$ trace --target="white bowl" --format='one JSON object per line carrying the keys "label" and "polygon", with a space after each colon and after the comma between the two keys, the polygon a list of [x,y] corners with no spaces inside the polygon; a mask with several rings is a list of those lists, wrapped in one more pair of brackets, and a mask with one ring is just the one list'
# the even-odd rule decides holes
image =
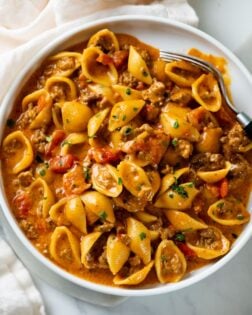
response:
{"label": "white bowl", "polygon": [[[194,47],[204,51],[225,57],[228,61],[232,82],[232,93],[234,102],[239,108],[252,116],[252,107],[248,106],[251,98],[252,84],[252,79],[249,73],[239,60],[226,48],[217,41],[208,35],[192,27],[176,22],[160,18],[139,16],[123,16],[109,18],[82,25],[66,32],[50,43],[28,62],[11,86],[1,106],[0,113],[0,140],[2,137],[3,129],[15,98],[19,93],[26,80],[48,55],[84,40],[97,31],[103,28],[108,28],[117,33],[127,33],[136,36],[141,40],[154,46],[171,51],[186,52],[189,48]],[[177,283],[149,286],[145,288],[137,289],[127,289],[96,284],[77,277],[65,271],[54,264],[37,251],[25,236],[17,224],[14,217],[9,209],[3,186],[2,180],[0,177],[0,202],[2,209],[0,212],[10,242],[16,252],[26,265],[30,269],[43,279],[51,284],[60,288],[64,288],[65,292],[80,298],[85,294],[87,298],[89,293],[86,289],[102,293],[118,296],[143,296],[161,294],[177,290],[193,284],[205,278],[223,266],[238,253],[248,240],[252,233],[252,220],[248,223],[228,254],[216,262],[205,267],[189,273],[184,279]],[[249,208],[250,208],[252,200],[249,201]]]}

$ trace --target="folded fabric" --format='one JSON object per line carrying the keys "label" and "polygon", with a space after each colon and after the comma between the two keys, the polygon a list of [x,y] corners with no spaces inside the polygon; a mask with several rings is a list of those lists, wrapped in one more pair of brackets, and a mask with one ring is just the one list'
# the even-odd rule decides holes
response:
{"label": "folded fabric", "polygon": [[[188,4],[186,0],[166,0],[162,1],[140,0],[55,0],[48,1],[44,0],[25,0],[21,1],[17,0],[0,0],[0,70],[0,101],[2,100],[16,76],[27,61],[51,40],[70,28],[94,20],[104,17],[126,14],[133,14],[152,15],[175,19],[179,21],[193,25],[197,25],[198,19],[194,11]],[[6,242],[0,239],[0,315],[44,315],[45,312],[40,294],[35,287],[28,272],[12,251]]]}

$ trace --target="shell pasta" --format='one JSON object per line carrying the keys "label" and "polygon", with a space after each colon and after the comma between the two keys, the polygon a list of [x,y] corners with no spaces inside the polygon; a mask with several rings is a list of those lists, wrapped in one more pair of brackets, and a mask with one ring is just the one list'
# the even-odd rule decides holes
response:
{"label": "shell pasta", "polygon": [[[108,285],[129,287],[181,281],[187,273],[216,260],[232,250],[231,246],[251,217],[246,207],[250,191],[252,145],[239,124],[223,102],[217,81],[212,75],[185,61],[165,62],[159,58],[159,51],[129,35],[116,33],[104,28],[91,36],[87,41],[48,57],[24,87],[17,99],[7,123],[1,149],[2,171],[5,189],[9,204],[20,227],[36,248],[51,261],[72,274],[91,281]],[[210,62],[221,71],[228,89],[230,82],[226,60],[192,48],[188,53]]]}

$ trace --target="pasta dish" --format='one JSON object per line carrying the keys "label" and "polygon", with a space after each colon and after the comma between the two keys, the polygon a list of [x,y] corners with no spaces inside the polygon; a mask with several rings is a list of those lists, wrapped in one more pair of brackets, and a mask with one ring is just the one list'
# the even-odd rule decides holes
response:
{"label": "pasta dish", "polygon": [[[21,229],[37,249],[50,260],[70,273],[93,282],[116,286],[144,286],[151,283],[167,283],[180,281],[190,271],[215,261],[230,251],[232,244],[250,219],[250,215],[246,208],[250,192],[251,166],[250,152],[252,145],[239,124],[222,99],[217,82],[213,75],[185,61],[166,62],[160,59],[158,50],[127,34],[115,34],[106,28],[92,35],[89,40],[47,58],[24,86],[7,121],[1,152],[2,170],[6,195],[11,209]],[[204,59],[219,69],[228,89],[230,82],[226,59],[191,48],[188,54]]]}

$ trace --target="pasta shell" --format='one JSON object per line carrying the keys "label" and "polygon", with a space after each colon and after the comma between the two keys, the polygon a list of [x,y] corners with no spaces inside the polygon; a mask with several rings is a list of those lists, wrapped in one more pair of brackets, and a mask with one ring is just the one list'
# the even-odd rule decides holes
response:
{"label": "pasta shell", "polygon": [[190,63],[185,61],[176,61],[168,63],[167,63],[165,67],[165,72],[169,79],[176,83],[178,86],[185,87],[191,87],[191,86],[196,79],[200,74],[200,68],[196,67]]}
{"label": "pasta shell", "polygon": [[[115,51],[119,50],[119,44],[117,39],[114,33],[107,29],[103,29],[93,35],[89,40],[87,46],[89,47],[96,46],[104,48],[107,50],[111,51]],[[103,43],[106,43],[106,47],[103,47]]]}
{"label": "pasta shell", "polygon": [[141,110],[145,104],[145,101],[141,100],[126,100],[128,101],[123,101],[115,104],[112,109],[110,114],[109,121],[109,126],[108,128],[110,132],[114,131],[114,130],[123,126],[129,123],[132,119],[136,117]]}
{"label": "pasta shell", "polygon": [[107,255],[107,259],[110,270],[112,273],[114,275],[120,271],[120,270],[128,259],[130,254],[130,249],[117,237],[113,234],[112,234],[108,237],[107,244],[107,249],[106,251]]}
{"label": "pasta shell", "polygon": [[122,191],[123,187],[119,175],[118,170],[114,167],[108,164],[103,165],[101,164],[93,164],[92,169],[92,175],[91,177],[94,189],[103,194],[110,197],[115,197],[119,196]]}
{"label": "pasta shell", "polygon": [[115,276],[113,280],[113,283],[117,285],[136,285],[144,281],[147,276],[152,268],[154,264],[154,261],[151,261],[151,262],[140,270],[132,274],[128,277],[127,278],[123,278],[118,275]]}
{"label": "pasta shell", "polygon": [[152,79],[148,68],[144,60],[141,56],[133,46],[130,46],[128,62],[128,71],[137,79],[149,85],[152,83]]}
{"label": "pasta shell", "polygon": [[208,183],[214,183],[219,181],[226,177],[228,173],[232,166],[230,162],[225,162],[225,169],[218,170],[212,171],[199,171],[197,172],[197,176],[201,178],[203,180]]}
{"label": "pasta shell", "polygon": [[170,189],[161,195],[157,200],[155,204],[155,207],[171,209],[179,210],[183,210],[187,209],[191,207],[192,202],[198,193],[200,191],[196,189],[192,183],[185,183],[180,185],[179,185],[177,190]]}
{"label": "pasta shell", "polygon": [[167,218],[170,222],[175,228],[177,230],[184,231],[189,230],[193,230],[204,229],[208,227],[205,223],[201,222],[200,221],[193,218],[187,214],[183,212],[174,210],[167,210],[164,212]]}
{"label": "pasta shell", "polygon": [[56,203],[52,205],[49,211],[49,215],[52,220],[59,226],[64,225],[69,225],[69,221],[66,219],[65,212],[65,207],[69,198],[62,198]]}
{"label": "pasta shell", "polygon": [[40,128],[45,125],[48,125],[51,121],[52,117],[52,113],[51,104],[45,106],[39,113],[31,123],[29,127],[31,129],[36,129]]}
{"label": "pasta shell", "polygon": [[45,89],[50,93],[48,94],[52,95],[52,87],[55,85],[60,85],[64,86],[64,95],[58,96],[57,97],[57,101],[59,102],[70,101],[76,99],[77,95],[77,90],[74,82],[70,79],[66,77],[56,76],[54,76],[47,79],[45,85]]}
{"label": "pasta shell", "polygon": [[130,238],[131,239],[130,244],[130,248],[135,254],[139,256],[145,265],[149,263],[151,259],[151,240],[149,230],[139,221],[130,217],[130,218],[127,219],[127,234]]}
{"label": "pasta shell", "polygon": [[221,137],[223,133],[222,129],[218,127],[219,128],[207,128],[201,135],[200,141],[195,146],[198,152],[204,153],[207,152],[214,153],[218,153],[220,150],[220,137]]}
{"label": "pasta shell", "polygon": [[174,113],[170,113],[166,112],[168,113],[162,113],[160,116],[160,120],[166,134],[170,135],[174,138],[179,138],[186,139],[192,142],[196,142],[199,141],[200,137],[199,131],[189,123],[183,118],[182,118],[177,115],[172,114]]}
{"label": "pasta shell", "polygon": [[72,148],[76,145],[82,144],[83,143],[87,143],[88,141],[88,137],[86,133],[82,133],[78,132],[80,133],[72,133],[67,136],[63,142],[62,141],[60,155],[66,155],[69,151]]}
{"label": "pasta shell", "polygon": [[80,243],[81,251],[81,261],[84,266],[89,269],[91,268],[91,267],[87,258],[88,255],[92,249],[95,244],[98,240],[102,234],[101,232],[92,232],[81,238],[81,245]]}
{"label": "pasta shell", "polygon": [[152,195],[154,196],[158,191],[160,187],[161,183],[161,181],[160,176],[158,171],[147,171],[146,173],[150,182],[150,183],[152,187]]}
{"label": "pasta shell", "polygon": [[198,257],[203,259],[210,260],[222,256],[228,252],[230,248],[230,244],[229,240],[225,237],[219,229],[213,226],[208,226],[208,228],[203,230],[198,230],[194,232],[186,234],[186,243],[189,248],[193,250]]}
{"label": "pasta shell", "polygon": [[111,199],[96,191],[89,191],[87,192],[81,196],[81,198],[84,203],[86,208],[87,215],[88,217],[88,210],[92,212],[97,218],[97,219],[100,218],[104,221],[105,220],[109,222],[114,223],[115,222],[115,218],[113,209],[113,205]]}
{"label": "pasta shell", "polygon": [[5,160],[7,165],[6,166],[9,171],[14,174],[17,174],[30,166],[33,160],[33,150],[30,142],[23,132],[19,131],[15,131],[6,136],[6,137],[3,141],[3,150],[4,154],[7,158]]}
{"label": "pasta shell", "polygon": [[75,236],[71,232],[68,228],[64,226],[59,226],[61,227],[56,227],[52,234],[49,247],[49,251],[52,258],[58,263],[62,266],[68,265],[69,267],[78,269],[81,267],[80,254],[80,247],[79,242]]}
{"label": "pasta shell", "polygon": [[52,100],[50,96],[50,95],[46,89],[41,89],[29,94],[23,98],[22,103],[22,111],[28,110],[27,109],[29,104],[31,103],[35,105],[34,103],[36,103],[36,105],[39,99],[39,98],[43,96],[45,99],[45,103],[50,105],[52,104]]}
{"label": "pasta shell", "polygon": [[152,186],[147,175],[143,169],[135,164],[129,161],[124,160],[119,164],[118,169],[123,184],[128,191],[133,195],[140,198],[144,196],[145,196],[149,199],[152,199],[153,195],[153,191]]}
{"label": "pasta shell", "polygon": [[235,202],[231,202],[227,200],[223,199],[221,199],[216,202],[210,206],[207,212],[209,216],[212,219],[216,222],[222,225],[228,226],[239,225],[244,224],[248,222],[250,218],[250,214],[246,209],[242,203],[237,201]]}
{"label": "pasta shell", "polygon": [[51,190],[47,184],[43,179],[39,178],[37,178],[29,187],[29,195],[30,195],[33,202],[32,208],[34,213],[45,218],[48,216],[49,211],[55,200],[54,196]]}
{"label": "pasta shell", "polygon": [[88,137],[94,137],[100,128],[104,120],[108,114],[109,112],[109,108],[107,108],[99,112],[93,116],[89,119],[87,127],[88,133]]}
{"label": "pasta shell", "polygon": [[85,49],[84,49],[83,53],[82,62],[82,71],[84,75],[87,79],[91,80],[96,83],[106,86],[110,86],[117,83],[118,78],[118,74],[116,69],[113,63],[109,63],[108,65],[104,65],[96,60],[98,57],[104,54],[99,48],[95,47],[89,47]]}
{"label": "pasta shell", "polygon": [[[48,58],[48,60],[51,64],[55,64],[56,68],[56,71],[54,71],[54,75],[59,76],[69,77],[74,71],[78,69],[81,65],[82,54],[76,52],[68,51],[64,51],[52,56]],[[67,59],[70,61],[68,67],[66,67],[66,63]]]}
{"label": "pasta shell", "polygon": [[155,260],[155,264],[156,272],[158,279],[161,283],[178,282],[184,275],[186,271],[187,265],[184,255],[174,243],[173,241],[169,240],[163,240],[159,245],[156,251]]}
{"label": "pasta shell", "polygon": [[192,94],[194,98],[200,105],[206,109],[211,112],[217,112],[221,107],[222,103],[222,99],[217,80],[215,79],[213,75],[209,73],[210,74],[202,74],[192,85]]}
{"label": "pasta shell", "polygon": [[74,101],[70,102],[65,102],[63,106],[62,107],[62,113],[63,127],[66,131],[71,132],[81,132],[86,130],[88,123],[89,119],[91,118],[93,114],[91,109],[86,105],[78,102],[77,101]]}
{"label": "pasta shell", "polygon": [[165,192],[177,181],[180,177],[181,176],[186,173],[189,172],[189,168],[187,167],[183,168],[182,168],[174,172],[174,174],[167,174],[163,177],[161,181],[161,185],[160,190],[158,196],[162,195]]}
{"label": "pasta shell", "polygon": [[123,85],[112,85],[113,89],[120,95],[123,100],[133,100],[142,99],[142,92]]}
{"label": "pasta shell", "polygon": [[144,223],[151,223],[157,221],[158,218],[157,217],[146,212],[140,211],[135,213],[135,217],[140,221]]}
{"label": "pasta shell", "polygon": [[85,210],[82,202],[80,198],[79,197],[75,197],[68,200],[65,206],[65,215],[68,221],[74,226],[81,232],[84,234],[87,234],[86,217]]}

